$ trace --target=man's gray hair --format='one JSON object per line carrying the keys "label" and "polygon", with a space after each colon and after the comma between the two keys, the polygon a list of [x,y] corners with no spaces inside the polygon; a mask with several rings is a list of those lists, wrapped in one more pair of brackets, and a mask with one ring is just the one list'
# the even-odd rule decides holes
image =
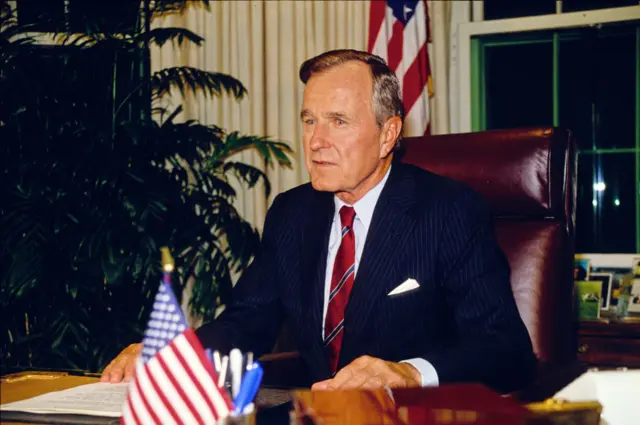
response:
{"label": "man's gray hair", "polygon": [[368,65],[371,72],[373,83],[373,95],[372,104],[378,126],[381,127],[390,117],[399,116],[404,123],[405,113],[400,94],[400,85],[396,74],[391,70],[383,59],[378,56],[361,51],[344,49],[328,51],[305,61],[300,67],[299,76],[302,82],[306,84],[311,76],[350,61],[359,61]]}

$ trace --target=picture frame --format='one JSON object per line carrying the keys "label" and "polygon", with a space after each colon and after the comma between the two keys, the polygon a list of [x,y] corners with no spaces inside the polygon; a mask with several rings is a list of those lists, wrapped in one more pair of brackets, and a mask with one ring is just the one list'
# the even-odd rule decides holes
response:
{"label": "picture frame", "polygon": [[602,281],[575,281],[574,294],[575,310],[578,320],[583,321],[598,320],[600,317],[600,301],[602,289]]}
{"label": "picture frame", "polygon": [[614,278],[614,274],[609,272],[591,272],[589,280],[592,281],[599,281],[602,283],[601,292],[601,302],[600,309],[604,311],[608,311],[611,305],[611,301],[612,287]]}
{"label": "picture frame", "polygon": [[589,278],[591,271],[591,260],[588,258],[582,258],[577,256],[574,259],[574,281],[585,281],[589,280]]}
{"label": "picture frame", "polygon": [[632,272],[635,277],[640,277],[640,257],[633,257],[632,262]]}
{"label": "picture frame", "polygon": [[640,313],[640,278],[635,278],[632,282],[631,293],[630,291],[631,298],[629,301],[628,311],[634,313]]}

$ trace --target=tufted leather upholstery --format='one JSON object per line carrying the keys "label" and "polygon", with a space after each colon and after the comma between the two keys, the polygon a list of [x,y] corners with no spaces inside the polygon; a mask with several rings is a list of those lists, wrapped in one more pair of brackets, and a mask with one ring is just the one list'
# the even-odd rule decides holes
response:
{"label": "tufted leather upholstery", "polygon": [[405,139],[400,153],[402,160],[467,184],[487,199],[493,212],[498,240],[508,259],[511,269],[511,283],[517,305],[531,337],[534,349],[542,368],[568,363],[575,357],[575,338],[572,321],[573,249],[575,216],[576,156],[574,144],[570,132],[554,128],[533,128],[410,138]]}

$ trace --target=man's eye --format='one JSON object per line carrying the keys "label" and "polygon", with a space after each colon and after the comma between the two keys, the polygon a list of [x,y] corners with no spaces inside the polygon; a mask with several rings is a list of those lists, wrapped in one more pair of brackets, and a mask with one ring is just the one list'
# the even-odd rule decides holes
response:
{"label": "man's eye", "polygon": [[343,120],[341,119],[337,119],[336,118],[335,123],[340,126],[345,124],[347,123]]}
{"label": "man's eye", "polygon": [[305,119],[304,122],[304,124],[310,125],[315,124],[315,120],[311,119]]}

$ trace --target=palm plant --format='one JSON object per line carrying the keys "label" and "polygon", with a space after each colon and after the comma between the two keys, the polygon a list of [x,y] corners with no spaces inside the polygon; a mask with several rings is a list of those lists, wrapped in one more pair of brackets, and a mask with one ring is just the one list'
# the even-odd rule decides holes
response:
{"label": "palm plant", "polygon": [[[162,101],[173,88],[182,94],[203,92],[210,96],[231,95],[240,100],[248,93],[242,83],[231,76],[188,67],[173,67],[149,73],[149,46],[204,42],[200,36],[182,28],[152,28],[151,19],[197,4],[208,8],[208,1],[146,0],[136,12],[136,24],[127,30],[105,30],[99,21],[84,20],[85,29],[58,33],[56,47],[38,47],[5,1],[0,24],[0,159],[2,166],[0,217],[0,302],[6,327],[1,340],[3,368],[39,367],[99,370],[125,345],[139,340],[160,275],[159,246],[170,246],[176,259],[177,294],[190,278],[194,283],[190,305],[192,312],[210,319],[219,302],[224,303],[232,286],[231,274],[245,268],[260,242],[258,233],[234,208],[233,178],[250,188],[261,182],[269,193],[269,181],[262,170],[234,159],[238,152],[249,150],[259,153],[267,166],[291,167],[288,145],[265,137],[247,136],[195,121],[178,122],[181,105],[168,110]],[[117,15],[119,7],[109,11]]]}

